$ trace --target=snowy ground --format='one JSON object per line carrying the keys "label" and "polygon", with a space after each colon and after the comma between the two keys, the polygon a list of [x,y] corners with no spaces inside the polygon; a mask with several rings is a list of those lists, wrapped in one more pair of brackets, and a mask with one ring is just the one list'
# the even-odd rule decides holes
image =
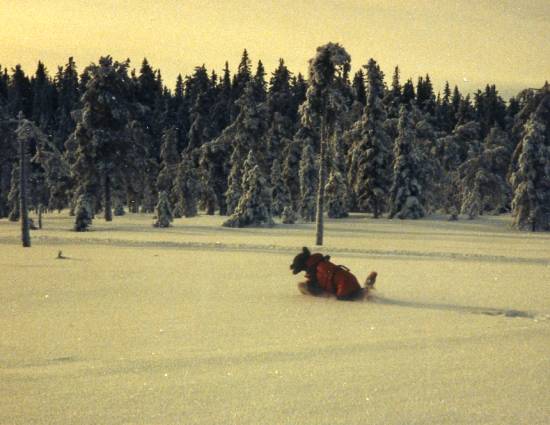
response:
{"label": "snowy ground", "polygon": [[[97,219],[91,233],[70,232],[71,220],[64,213],[45,216],[45,229],[33,232],[33,248],[24,250],[19,243],[18,224],[0,220],[0,424],[348,424],[549,424],[550,415],[550,235],[521,233],[509,229],[507,216],[454,223],[435,219],[401,222],[357,216],[327,223],[324,253],[330,253],[336,263],[348,265],[362,282],[370,270],[379,271],[377,301],[352,303],[300,295],[295,287],[300,278],[291,274],[288,266],[300,247],[314,242],[313,225],[279,226],[272,229],[230,229],[219,226],[224,219],[204,216],[177,220],[171,229],[153,229],[151,216],[125,216],[109,224]],[[68,259],[56,260],[59,249]]]}

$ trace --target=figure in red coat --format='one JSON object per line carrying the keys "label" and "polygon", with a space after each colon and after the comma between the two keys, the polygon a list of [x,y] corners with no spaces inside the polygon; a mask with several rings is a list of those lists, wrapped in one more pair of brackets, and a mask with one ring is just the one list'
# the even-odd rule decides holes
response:
{"label": "figure in red coat", "polygon": [[345,266],[335,264],[331,262],[329,256],[325,256],[319,253],[311,254],[308,248],[304,247],[301,253],[296,256],[290,267],[294,275],[302,271],[306,271],[306,282],[299,283],[299,288],[302,292],[314,295],[330,294],[335,296],[340,300],[353,300],[362,298],[368,295],[369,291],[373,289],[377,276],[377,272],[371,272],[366,281],[364,287],[361,287],[356,278]]}

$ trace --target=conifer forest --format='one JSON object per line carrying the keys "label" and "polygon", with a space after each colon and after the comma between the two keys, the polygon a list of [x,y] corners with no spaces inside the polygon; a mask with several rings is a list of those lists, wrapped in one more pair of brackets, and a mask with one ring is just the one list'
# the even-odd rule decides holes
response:
{"label": "conifer forest", "polygon": [[515,228],[528,231],[550,231],[550,84],[542,82],[540,87],[526,88],[511,99],[503,99],[494,84],[472,93],[462,93],[450,81],[436,93],[429,73],[415,81],[402,75],[397,65],[392,76],[384,75],[375,59],[355,58],[354,64],[366,63],[352,74],[351,58],[342,45],[329,43],[312,52],[307,75],[292,72],[281,58],[277,69],[267,70],[244,50],[235,70],[226,62],[221,72],[198,65],[190,75],[178,76],[176,83],[164,81],[160,70],[144,58],[139,67],[104,55],[95,64],[78,64],[71,58],[56,70],[49,70],[39,61],[36,70],[4,69],[0,76],[0,219],[19,221],[28,228],[27,209],[38,213],[67,209],[74,218],[74,231],[88,231],[96,220],[116,220],[116,216],[141,212],[155,213],[154,227],[168,227],[174,218],[193,217],[200,211],[225,216],[223,227],[273,226],[276,218],[284,223],[322,222],[323,216],[342,218],[353,212],[368,212],[378,220],[419,219],[434,213],[447,215],[450,220],[476,219],[479,215],[511,214]]}

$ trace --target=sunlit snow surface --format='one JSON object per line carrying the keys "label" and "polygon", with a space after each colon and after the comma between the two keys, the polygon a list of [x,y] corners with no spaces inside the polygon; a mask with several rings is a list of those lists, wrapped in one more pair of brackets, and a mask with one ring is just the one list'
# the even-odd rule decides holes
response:
{"label": "sunlit snow surface", "polygon": [[[371,302],[344,302],[301,295],[295,286],[302,277],[290,274],[289,263],[304,244],[315,250],[313,224],[279,225],[270,229],[232,229],[220,227],[224,218],[203,216],[177,220],[169,230],[152,228],[152,215],[117,216],[111,224],[97,218],[90,233],[72,233],[70,217],[53,213],[44,218],[44,230],[32,232],[32,249],[20,248],[18,224],[0,220],[0,424],[413,424],[549,424],[550,414],[550,235],[519,232],[509,229],[510,217],[485,217],[472,221],[447,222],[441,217],[417,221],[375,220],[362,214],[343,220],[327,220],[324,252],[336,263],[348,266],[362,282],[371,269],[378,271],[377,293]],[[56,259],[59,249],[67,259]]]}

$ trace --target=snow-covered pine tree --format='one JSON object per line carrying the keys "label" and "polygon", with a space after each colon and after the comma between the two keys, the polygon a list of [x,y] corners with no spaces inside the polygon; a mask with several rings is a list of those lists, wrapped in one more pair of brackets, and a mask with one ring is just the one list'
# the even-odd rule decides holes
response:
{"label": "snow-covered pine tree", "polygon": [[280,163],[278,159],[275,159],[272,164],[271,173],[272,201],[272,212],[273,216],[281,216],[284,210],[287,206],[291,206],[290,192],[282,175]]}
{"label": "snow-covered pine tree", "polygon": [[78,75],[76,69],[76,65],[73,57],[69,57],[65,67],[60,67],[58,72],[54,81],[57,93],[57,106],[56,116],[57,126],[54,133],[54,144],[57,149],[62,150],[63,145],[69,136],[75,129],[75,121],[71,115],[72,111],[78,109],[79,99]]}
{"label": "snow-covered pine tree", "polygon": [[358,128],[356,132],[357,139],[352,142],[349,180],[352,185],[357,205],[361,210],[373,212],[374,218],[378,218],[385,210],[391,182],[390,171],[391,159],[390,146],[391,142],[384,125],[387,117],[383,106],[382,99],[384,92],[383,74],[375,60],[371,59],[366,67],[368,80],[367,91],[367,102]]}
{"label": "snow-covered pine tree", "polygon": [[524,135],[514,154],[513,172],[510,179],[513,191],[512,208],[513,224],[517,229],[533,231],[550,231],[550,225],[550,87],[546,86],[547,88],[535,111],[531,115],[525,126]]}
{"label": "snow-covered pine tree", "polygon": [[267,96],[266,104],[268,127],[265,137],[265,142],[267,146],[267,167],[268,169],[276,158],[282,166],[284,156],[284,152],[290,143],[295,131],[296,121],[296,109],[293,100],[293,95],[290,83],[291,74],[281,58],[278,67],[272,75]]}
{"label": "snow-covered pine tree", "polygon": [[326,194],[327,214],[329,218],[343,218],[348,216],[347,193],[347,186],[346,181],[341,172],[336,169],[331,169],[325,189]]}
{"label": "snow-covered pine tree", "polygon": [[418,108],[424,112],[432,115],[435,113],[436,99],[434,93],[433,88],[430,77],[427,73],[424,78],[419,76],[417,87],[417,96],[416,103]]}
{"label": "snow-covered pine tree", "polygon": [[398,118],[400,105],[401,105],[402,88],[400,82],[400,70],[398,66],[396,66],[393,73],[391,87],[387,92],[383,100],[387,114],[389,118]]}
{"label": "snow-covered pine tree", "polygon": [[[199,177],[193,161],[189,154],[185,154],[177,167],[176,179],[173,189],[176,202],[174,210],[177,210],[179,216],[189,217],[193,217],[197,215],[197,208],[199,195],[201,192]],[[204,189],[202,193],[205,193]]]}
{"label": "snow-covered pine tree", "polygon": [[151,180],[148,176],[149,171],[153,168],[150,164],[155,160],[150,157],[149,145],[150,143],[150,136],[144,131],[142,123],[135,119],[130,121],[128,126],[130,145],[126,155],[126,166],[124,169],[124,176],[123,189],[126,193],[126,201],[129,213],[138,213],[139,209],[142,204],[147,180]]}
{"label": "snow-covered pine tree", "polygon": [[153,158],[146,158],[144,165],[142,187],[142,195],[140,213],[151,213],[155,211],[155,206],[158,201],[156,182],[158,174],[158,162]]}
{"label": "snow-covered pine tree", "polygon": [[226,227],[268,226],[274,226],[271,209],[272,205],[272,191],[267,178],[261,168],[257,163],[254,156],[253,151],[250,151],[243,168],[242,195],[234,212],[222,225]]}
{"label": "snow-covered pine tree", "polygon": [[479,153],[481,149],[481,144],[479,140],[480,128],[478,123],[471,121],[464,124],[458,125],[454,129],[452,134],[438,139],[436,150],[439,161],[444,170],[443,181],[444,194],[442,196],[445,201],[444,208],[446,212],[453,215],[452,220],[457,219],[462,203],[460,186],[461,188],[460,177],[458,174],[458,169],[465,161]]}
{"label": "snow-covered pine tree", "polygon": [[334,134],[329,146],[330,170],[328,179],[325,188],[326,198],[327,214],[329,218],[343,218],[348,216],[349,208],[349,188],[345,177],[346,173],[346,167],[343,152],[344,152],[343,139],[339,134]]}
{"label": "snow-covered pine tree", "polygon": [[439,130],[450,133],[454,127],[455,123],[454,114],[451,103],[451,92],[450,87],[448,81],[446,81],[444,88],[442,97],[436,106],[435,117],[435,124]]}
{"label": "snow-covered pine tree", "polygon": [[210,85],[204,90],[209,90],[207,91],[199,93],[194,105],[191,109],[190,120],[191,118],[191,125],[187,136],[188,144],[185,151],[189,152],[198,148],[213,137],[214,131],[210,126],[213,124],[210,118],[210,110],[213,103],[212,96],[210,92]]}
{"label": "snow-covered pine tree", "polygon": [[199,160],[199,170],[201,193],[200,206],[206,210],[207,214],[211,215],[215,213],[216,205],[219,209],[219,215],[227,215],[227,207],[225,194],[228,186],[228,172],[226,169],[228,162],[226,156],[224,155],[225,149],[217,149],[217,141],[205,145],[201,148],[201,152]]}
{"label": "snow-covered pine tree", "polygon": [[[233,78],[232,84],[233,98],[234,100],[238,100],[243,94],[247,85],[249,84],[252,78],[251,71],[251,61],[249,57],[248,53],[246,49],[244,49],[241,59],[236,72]],[[230,122],[235,121],[240,113],[241,109],[241,105],[234,102],[232,106]]]}
{"label": "snow-covered pine tree", "polygon": [[76,201],[75,210],[75,220],[74,231],[87,231],[92,222],[94,215],[94,206],[93,208],[94,198],[87,192],[82,192],[78,197]]}
{"label": "snow-covered pine tree", "polygon": [[[415,102],[416,96],[414,85],[411,79],[408,79],[405,83],[402,88],[401,99],[401,105],[409,105],[414,102]],[[400,108],[399,106],[398,115],[399,117]]]}
{"label": "snow-covered pine tree", "polygon": [[334,132],[336,122],[344,118],[342,114],[348,110],[348,99],[346,91],[348,87],[348,76],[351,59],[349,55],[343,47],[336,43],[329,43],[318,48],[315,57],[309,60],[309,85],[306,95],[306,99],[301,108],[302,122],[309,127],[317,130],[320,136],[319,179],[316,213],[316,245],[323,245],[323,213],[325,200],[326,168],[326,154],[328,142]]}
{"label": "snow-covered pine tree", "polygon": [[350,109],[348,115],[349,123],[347,123],[347,126],[351,125],[361,118],[361,114],[362,116],[364,106],[366,102],[366,97],[365,76],[363,70],[359,69],[354,75],[351,87],[351,93],[352,99]]}
{"label": "snow-covered pine tree", "polygon": [[422,188],[422,197],[421,202],[427,215],[441,208],[447,202],[444,198],[447,194],[444,187],[444,171],[437,155],[437,134],[430,122],[431,115],[422,113],[421,111],[415,108],[415,116],[416,152],[420,166],[420,170],[419,181]]}
{"label": "snow-covered pine tree", "polygon": [[484,198],[483,211],[487,211],[495,214],[510,211],[512,192],[507,176],[512,154],[512,143],[507,132],[497,125],[489,131],[484,143],[483,148],[483,162],[488,170],[489,184],[484,192]]}
{"label": "snow-covered pine tree", "polygon": [[254,96],[257,102],[264,102],[266,99],[267,89],[267,84],[265,80],[265,76],[266,74],[265,69],[261,60],[257,63],[257,69],[252,81],[254,89]]}
{"label": "snow-covered pine tree", "polygon": [[[162,142],[160,153],[161,160],[160,169],[157,179],[156,185],[159,192],[167,192],[171,205],[175,205],[177,199],[173,196],[175,193],[173,189],[176,178],[179,156],[177,147],[178,141],[177,129],[175,127],[171,127],[163,131]],[[182,217],[174,211],[175,217],[177,218]]]}
{"label": "snow-covered pine tree", "polygon": [[316,193],[318,172],[312,145],[306,144],[303,148],[299,165],[300,197],[299,213],[302,219],[306,222],[312,222],[315,220],[316,204]]}
{"label": "snow-covered pine tree", "polygon": [[220,79],[219,82],[215,88],[213,105],[210,110],[210,114],[212,122],[211,125],[211,132],[213,136],[217,137],[230,123],[232,105],[234,101],[233,97],[229,65],[227,61],[226,61],[224,66],[223,75]]}
{"label": "snow-covered pine tree", "polygon": [[232,215],[235,210],[242,195],[242,183],[244,158],[245,152],[239,145],[235,145],[230,159],[231,167],[228,178],[227,190],[225,193],[225,199],[227,207],[227,214]]}
{"label": "snow-covered pine tree", "polygon": [[32,89],[31,82],[19,64],[15,66],[15,67],[8,83],[8,100],[7,107],[10,117],[17,117],[19,112],[23,112],[24,117],[31,117],[32,109]]}
{"label": "snow-covered pine tree", "polygon": [[[238,203],[243,194],[242,189],[242,180],[244,176],[244,163],[248,153],[252,152],[255,159],[262,170],[262,174],[266,174],[268,169],[268,158],[267,147],[263,140],[267,129],[267,121],[266,106],[262,103],[258,103],[255,97],[255,91],[254,80],[251,80],[247,85],[242,96],[237,102],[240,107],[240,112],[235,122],[227,129],[227,133],[231,132],[232,138],[231,142],[232,148],[231,154],[229,162],[230,168],[225,196],[227,211],[229,215],[233,214]],[[219,138],[224,138],[224,134]]]}
{"label": "snow-covered pine tree", "polygon": [[510,158],[509,140],[507,134],[497,126],[492,128],[486,139],[481,152],[472,154],[457,170],[460,181],[461,205],[461,212],[472,219],[482,214],[486,211],[503,211],[509,202],[510,189],[506,181],[506,171]]}
{"label": "snow-covered pine tree", "polygon": [[[84,199],[93,199],[95,204],[100,193],[103,193],[104,199],[103,208],[106,221],[112,220],[111,200],[112,176],[116,168],[125,166],[126,153],[129,147],[127,129],[129,110],[128,100],[129,92],[129,79],[127,74],[128,62],[113,62],[111,56],[100,58],[99,65],[92,64],[86,69],[91,77],[86,86],[86,90],[82,98],[83,106],[74,136],[76,144],[75,160],[71,167],[71,172],[78,185],[76,190],[77,196],[85,195]],[[74,224],[77,231],[86,230],[88,221]],[[86,215],[77,213],[77,218]],[[81,201],[78,205],[84,205]]]}
{"label": "snow-covered pine tree", "polygon": [[34,123],[44,132],[48,134],[52,134],[56,124],[55,117],[57,98],[57,94],[53,83],[44,64],[39,60],[35,74],[31,80],[32,97],[31,118]]}
{"label": "snow-covered pine tree", "polygon": [[36,140],[36,152],[34,156],[31,160],[34,164],[38,164],[43,169],[44,175],[44,185],[47,189],[44,194],[49,194],[49,198],[43,204],[51,210],[56,210],[61,211],[68,203],[68,193],[71,187],[70,172],[70,166],[61,152],[57,149],[56,145],[45,137]]}
{"label": "snow-covered pine tree", "polygon": [[421,203],[422,195],[422,188],[419,182],[420,165],[418,162],[415,151],[415,140],[416,138],[411,115],[406,106],[402,106],[400,111],[399,122],[399,135],[395,141],[394,152],[394,169],[392,186],[390,190],[390,211],[389,218],[396,217],[402,219],[415,219],[423,217],[425,214],[424,209]]}
{"label": "snow-covered pine tree", "polygon": [[316,146],[316,138],[313,132],[306,127],[299,128],[291,142],[286,147],[283,153],[282,164],[282,172],[283,178],[289,190],[293,208],[294,211],[299,211],[301,208],[301,188],[299,171],[301,167],[300,162],[302,153],[304,146],[309,145],[313,147]]}
{"label": "snow-covered pine tree", "polygon": [[155,221],[153,225],[154,227],[165,228],[170,226],[173,219],[172,213],[169,202],[167,193],[163,191],[158,194],[158,202],[155,209],[156,211]]}

